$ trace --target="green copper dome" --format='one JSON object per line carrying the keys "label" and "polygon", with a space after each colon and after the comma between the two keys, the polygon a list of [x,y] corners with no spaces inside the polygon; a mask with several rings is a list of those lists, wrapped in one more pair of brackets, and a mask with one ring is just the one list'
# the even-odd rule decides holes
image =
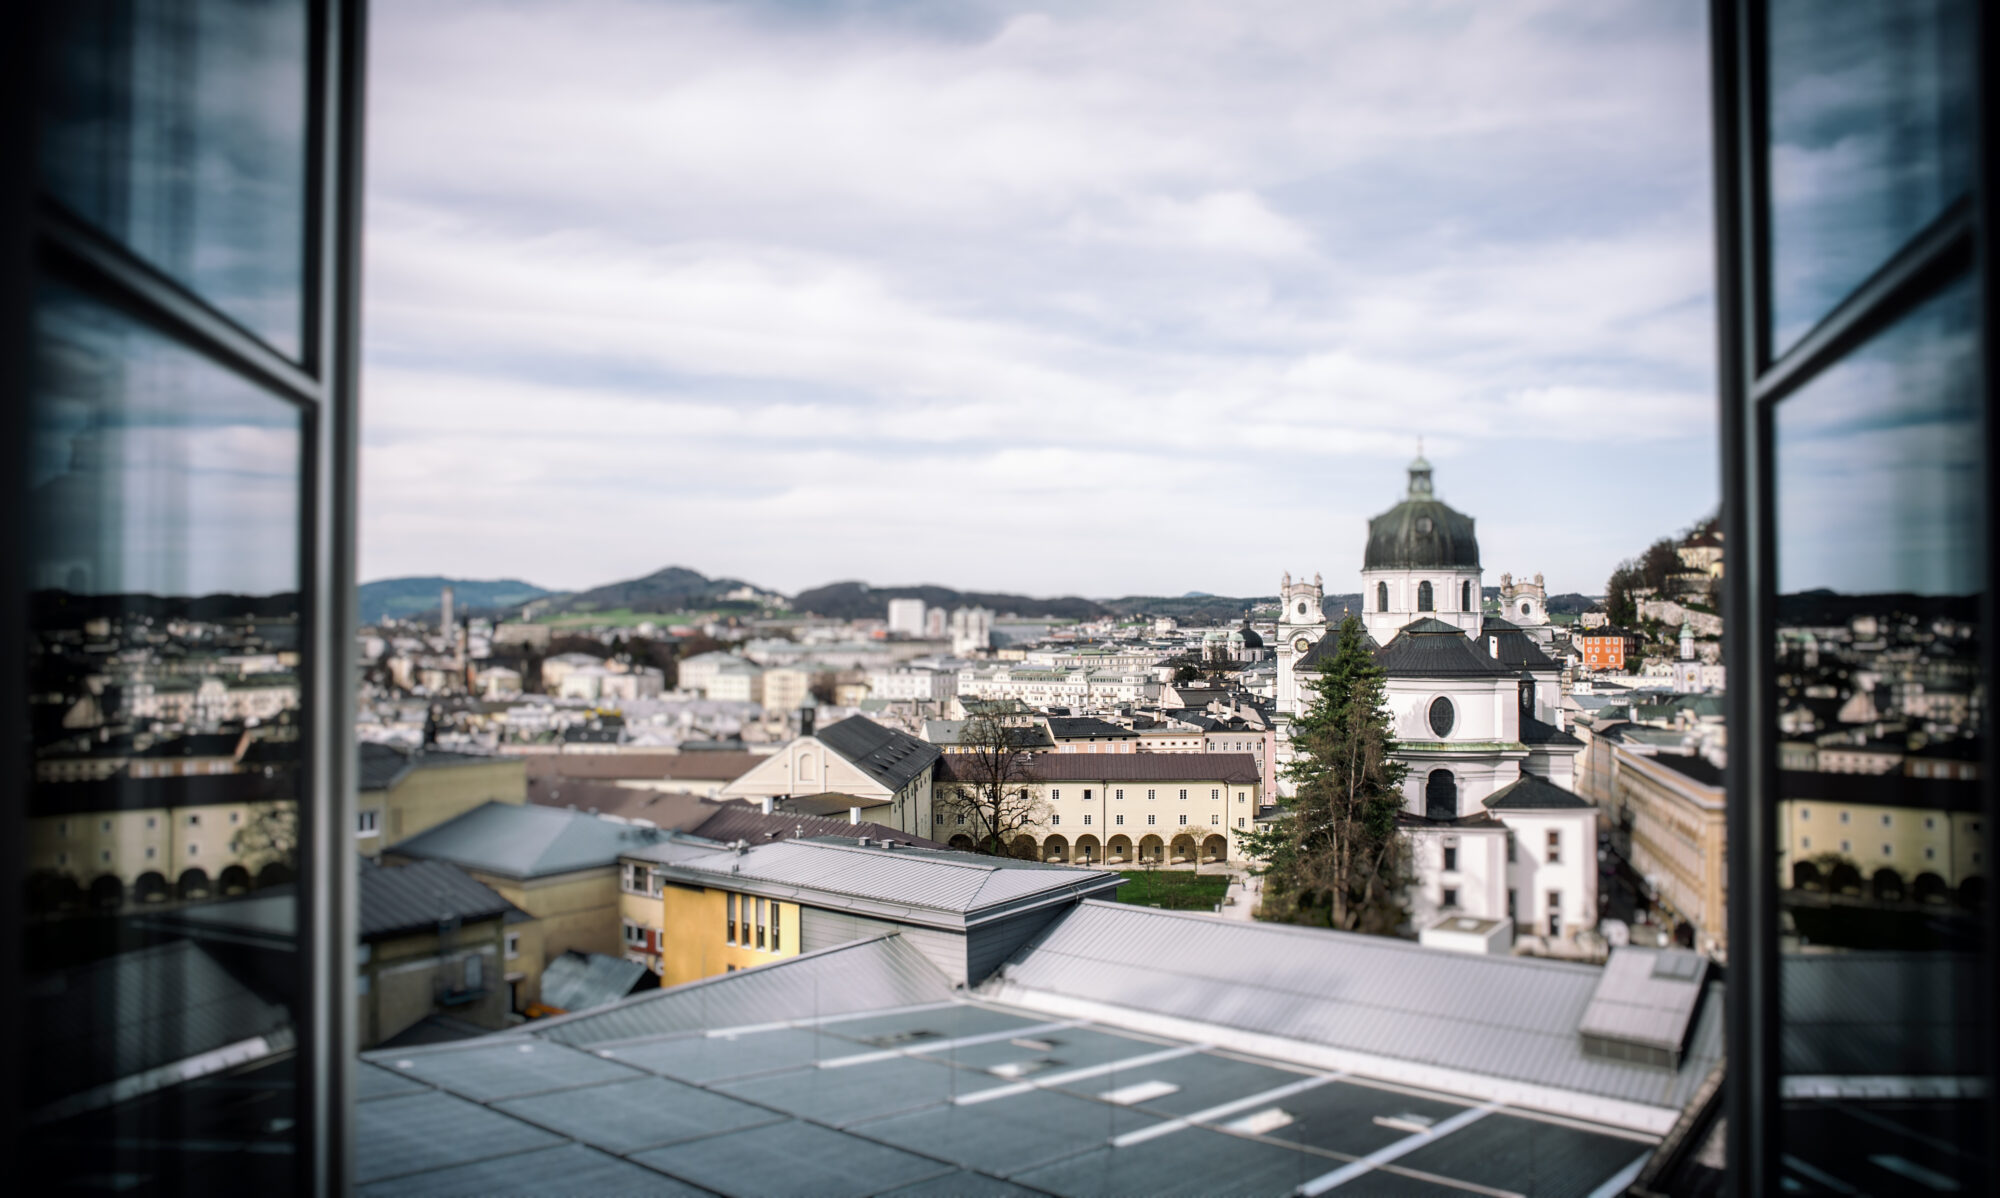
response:
{"label": "green copper dome", "polygon": [[1364,569],[1478,568],[1480,564],[1473,519],[1434,498],[1431,464],[1420,456],[1409,467],[1410,482],[1407,499],[1370,521],[1368,542],[1364,556]]}

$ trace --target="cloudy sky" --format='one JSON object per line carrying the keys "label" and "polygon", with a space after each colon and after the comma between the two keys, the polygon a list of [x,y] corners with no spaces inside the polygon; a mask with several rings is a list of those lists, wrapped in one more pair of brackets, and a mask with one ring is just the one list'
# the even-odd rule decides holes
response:
{"label": "cloudy sky", "polygon": [[677,564],[791,591],[843,578],[1054,594],[1272,593],[1283,569],[1356,588],[1366,518],[1398,500],[1420,434],[1445,500],[1477,517],[1488,574],[1545,572],[1552,589],[1598,591],[1614,562],[1707,513],[1716,494],[1704,29],[1698,0],[1343,3],[913,4],[399,3],[375,7],[371,65],[362,578],[439,573],[580,588]]}

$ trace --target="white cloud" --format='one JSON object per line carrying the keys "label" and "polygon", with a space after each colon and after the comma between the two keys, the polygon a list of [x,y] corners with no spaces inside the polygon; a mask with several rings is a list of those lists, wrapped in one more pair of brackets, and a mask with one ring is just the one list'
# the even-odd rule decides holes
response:
{"label": "white cloud", "polygon": [[[1668,485],[1639,501],[1597,504],[1608,530],[1520,544],[1558,587],[1594,590],[1612,561],[1714,504],[1703,61],[1696,5],[1105,5],[1050,13],[594,3],[553,10],[449,4],[392,5],[376,13],[372,84],[363,573],[516,574],[550,585],[585,585],[677,562],[794,589],[840,576],[1049,591],[1266,590],[1279,568],[1322,568],[1334,585],[1357,565],[1364,516],[1394,500],[1416,434],[1425,433],[1443,485],[1496,545],[1545,518],[1550,498],[1521,494],[1514,462],[1560,461],[1547,486],[1628,488],[1614,458],[1644,446]],[[1033,553],[1001,555],[970,526],[1032,529]]]}

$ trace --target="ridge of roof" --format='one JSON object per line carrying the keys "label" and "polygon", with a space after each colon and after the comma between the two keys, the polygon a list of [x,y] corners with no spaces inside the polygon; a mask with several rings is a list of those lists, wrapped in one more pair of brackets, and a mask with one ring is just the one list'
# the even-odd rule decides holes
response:
{"label": "ridge of roof", "polygon": [[1546,810],[1591,808],[1593,804],[1577,795],[1537,775],[1524,773],[1518,780],[1494,792],[1486,798],[1485,806],[1489,810]]}

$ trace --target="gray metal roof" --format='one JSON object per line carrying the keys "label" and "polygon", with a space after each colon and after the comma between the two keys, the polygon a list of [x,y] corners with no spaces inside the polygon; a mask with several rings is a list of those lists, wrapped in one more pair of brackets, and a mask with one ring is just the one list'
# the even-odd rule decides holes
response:
{"label": "gray metal roof", "polygon": [[630,995],[648,971],[644,964],[609,955],[568,950],[546,964],[541,979],[541,1005],[565,1012],[578,1012],[601,1007]]}
{"label": "gray metal roof", "polygon": [[795,900],[818,907],[856,910],[887,918],[957,927],[1022,909],[1112,892],[1123,878],[1103,871],[953,851],[900,846],[891,849],[874,842],[866,847],[846,838],[829,837],[771,842],[685,858],[662,865],[659,872],[669,878]]}
{"label": "gray metal roof", "polygon": [[359,747],[360,780],[359,789],[363,791],[387,790],[408,774],[418,769],[449,768],[463,766],[522,766],[520,759],[469,754],[431,749],[409,751],[376,742],[362,742]]}
{"label": "gray metal roof", "polygon": [[613,865],[623,853],[686,838],[677,833],[602,820],[589,814],[534,805],[489,802],[393,846],[391,854],[445,861],[470,869],[524,879]]}
{"label": "gray metal roof", "polygon": [[1582,747],[1583,742],[1572,734],[1524,713],[1520,719],[1520,738],[1522,743],[1532,745],[1545,745]]}
{"label": "gray metal roof", "polygon": [[391,868],[364,861],[360,873],[359,898],[359,934],[365,940],[436,928],[441,920],[452,919],[462,923],[503,917],[518,910],[503,897],[453,864],[441,861],[420,861]]}
{"label": "gray metal roof", "polygon": [[1594,805],[1576,794],[1533,774],[1524,774],[1520,779],[1494,792],[1485,801],[1486,810],[1546,810],[1588,808]]}
{"label": "gray metal roof", "polygon": [[815,739],[893,792],[900,791],[939,758],[940,750],[934,745],[903,732],[890,729],[857,715],[818,730]]}
{"label": "gray metal roof", "polygon": [[1427,948],[1395,939],[1221,919],[1090,900],[1051,927],[980,989],[1004,1001],[1019,991],[1065,996],[1410,1062],[1678,1110],[1722,1052],[1720,1002],[1705,1002],[1679,1072],[1585,1056],[1577,1029],[1598,988],[1601,970],[1584,965],[1517,957],[1488,957]]}
{"label": "gray metal roof", "polygon": [[750,995],[796,965],[771,965],[678,989],[708,991],[707,1023],[582,1047],[537,1034],[603,1022],[600,1016],[570,1017],[460,1044],[364,1054],[356,1152],[365,1195],[456,1193],[686,1193],[689,1186],[727,1195],[971,1196],[1029,1194],[1284,1195],[1354,1177],[1353,1192],[1589,1194],[1630,1169],[1650,1145],[1574,1119],[1539,1119],[1493,1101],[1362,1083],[1325,1070],[950,996],[899,1005],[894,988],[878,992],[876,1005],[830,1013],[797,984],[780,1008],[792,1017],[748,1026],[739,1020],[771,1011]]}
{"label": "gray metal roof", "polygon": [[889,935],[777,960],[770,964],[634,996],[595,1011],[539,1021],[532,1026],[536,1036],[568,1045],[589,1045],[719,1027],[763,1024],[946,1000],[953,990],[943,974],[900,936]]}
{"label": "gray metal roof", "polygon": [[1614,949],[1579,1025],[1579,1033],[1679,1053],[1702,995],[1709,969],[1707,957],[1687,950],[1662,950],[1628,946]]}

